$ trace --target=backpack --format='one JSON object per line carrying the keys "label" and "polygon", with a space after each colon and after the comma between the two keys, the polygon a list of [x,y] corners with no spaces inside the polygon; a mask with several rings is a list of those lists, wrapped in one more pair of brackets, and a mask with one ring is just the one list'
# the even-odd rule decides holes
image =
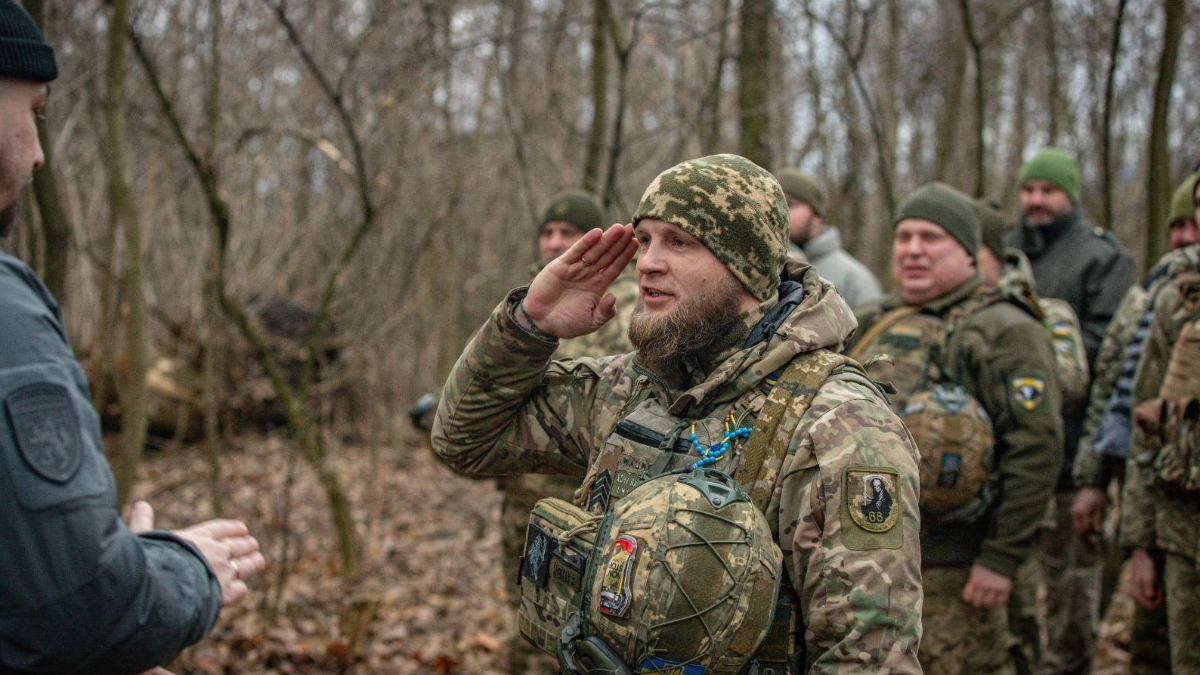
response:
{"label": "backpack", "polygon": [[1086,404],[1088,393],[1090,374],[1079,319],[1068,303],[1062,299],[1040,298],[1038,303],[1043,315],[1042,324],[1051,339],[1062,396],[1064,410],[1076,409]]}
{"label": "backpack", "polygon": [[782,553],[763,514],[797,425],[822,385],[837,368],[862,374],[856,363],[825,349],[796,356],[771,388],[742,450],[742,459],[733,475],[689,465],[671,468],[689,448],[679,436],[677,419],[627,416],[610,436],[619,443],[637,443],[653,451],[644,456],[620,454],[608,474],[601,473],[585,493],[605,482],[613,500],[598,514],[595,494],[583,496],[580,506],[552,498],[540,500],[531,513],[520,576],[521,600],[517,628],[536,646],[557,656],[563,673],[614,672],[692,673],[702,666],[712,675],[737,675],[752,659],[759,673],[799,672],[804,653],[795,653],[790,640],[800,616],[798,600],[782,568]]}
{"label": "backpack", "polygon": [[1008,298],[999,292],[981,290],[947,312],[945,319],[919,310],[913,306],[902,306],[884,314],[852,349],[848,355],[869,364],[885,360],[892,362],[890,377],[885,377],[896,390],[891,397],[894,409],[910,430],[920,455],[920,503],[923,519],[936,523],[972,523],[986,513],[998,494],[998,483],[994,471],[994,439],[991,420],[983,406],[960,385],[961,355],[952,346],[956,327],[971,314]]}

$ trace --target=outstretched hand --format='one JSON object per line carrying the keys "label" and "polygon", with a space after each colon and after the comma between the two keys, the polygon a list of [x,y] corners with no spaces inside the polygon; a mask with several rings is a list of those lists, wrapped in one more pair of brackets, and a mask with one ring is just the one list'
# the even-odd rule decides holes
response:
{"label": "outstretched hand", "polygon": [[532,281],[524,301],[524,312],[540,331],[559,338],[567,339],[590,333],[598,329],[615,315],[615,296],[606,293],[608,287],[632,260],[638,248],[631,225],[614,224],[606,231],[595,229],[586,233],[565,252],[547,265]]}
{"label": "outstretched hand", "polygon": [[[187,540],[196,546],[212,568],[222,589],[222,606],[228,606],[240,602],[247,596],[248,590],[244,580],[256,575],[265,568],[266,563],[257,540],[249,534],[246,525],[241,521],[218,519],[204,522],[185,529],[173,531],[175,535]],[[138,535],[154,529],[154,514],[150,504],[140,500],[133,507],[128,520],[130,530]]]}

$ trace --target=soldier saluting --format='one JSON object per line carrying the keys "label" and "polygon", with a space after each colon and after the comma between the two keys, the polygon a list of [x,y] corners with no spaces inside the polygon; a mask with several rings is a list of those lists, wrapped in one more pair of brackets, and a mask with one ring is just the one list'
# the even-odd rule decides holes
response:
{"label": "soldier saluting", "polygon": [[[772,175],[742,157],[719,155],[686,161],[660,174],[645,192],[631,224],[591,231],[542,271],[529,286],[509,293],[470,343],[448,379],[434,424],[433,448],[452,468],[474,475],[538,472],[585,476],[575,503],[598,515],[654,477],[670,476],[697,464],[734,476],[755,474],[745,491],[764,495],[763,512],[787,573],[776,616],[794,618],[768,656],[758,653],[760,671],[829,673],[870,672],[917,673],[921,596],[919,564],[916,455],[909,436],[878,390],[853,362],[837,353],[856,327],[852,313],[834,289],[805,266],[792,282],[779,279],[786,252],[788,218],[783,192]],[[604,291],[640,248],[636,266],[640,295],[629,333],[636,352],[607,358],[551,361],[557,342],[596,330],[614,315],[615,299]],[[793,372],[819,372],[823,378],[810,388],[791,386],[782,401],[806,399],[802,415],[782,415],[766,459],[749,454],[762,413]],[[863,493],[863,476],[886,476],[891,500],[889,523],[871,523],[854,504]],[[632,638],[624,642],[605,632],[604,637],[629,668],[660,668],[672,658]],[[655,551],[635,537],[619,539],[613,555],[634,571]],[[712,664],[699,654],[688,663],[720,674],[746,662]],[[683,567],[676,579],[703,579],[704,572]],[[772,602],[751,605],[765,620]],[[598,611],[619,615],[628,602]]]}

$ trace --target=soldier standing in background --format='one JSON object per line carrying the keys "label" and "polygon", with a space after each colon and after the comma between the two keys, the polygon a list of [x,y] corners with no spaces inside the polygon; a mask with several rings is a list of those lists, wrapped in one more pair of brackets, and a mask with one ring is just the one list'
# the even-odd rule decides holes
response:
{"label": "soldier standing in background", "polygon": [[[1128,291],[1106,331],[1098,356],[1082,435],[1079,442],[1073,475],[1077,491],[1072,507],[1072,516],[1076,533],[1081,537],[1094,537],[1100,534],[1108,499],[1106,490],[1113,481],[1123,486],[1132,430],[1131,407],[1132,385],[1151,318],[1147,312],[1154,297],[1182,271],[1196,268],[1200,255],[1200,231],[1196,226],[1193,196],[1199,174],[1192,174],[1177,189],[1172,199],[1169,212],[1170,252],[1157,262],[1142,283],[1134,286]],[[1136,603],[1131,627],[1130,650],[1131,672],[1135,675],[1147,675],[1171,672],[1165,601],[1151,612]]]}
{"label": "soldier standing in background", "polygon": [[825,222],[828,213],[825,192],[817,178],[792,168],[785,168],[777,173],[776,177],[784,191],[789,211],[789,250],[801,253],[806,260],[813,265],[821,276],[829,280],[852,308],[879,298],[882,293],[878,280],[863,264],[843,249],[839,229]]}
{"label": "soldier standing in background", "polygon": [[[1062,457],[1060,397],[1052,346],[1027,298],[987,287],[976,265],[982,231],[976,206],[968,196],[939,182],[915,190],[901,203],[895,221],[892,272],[899,291],[857,311],[860,325],[850,354],[861,361],[886,353],[893,359],[893,371],[886,377],[897,387],[890,403],[911,428],[922,457],[922,570],[925,591],[924,630],[920,659],[926,675],[1016,672],[1006,608],[1018,569],[1026,559],[1051,495]],[[990,474],[963,496],[970,501],[942,505],[933,499],[965,482],[967,465]],[[944,436],[923,433],[921,428],[937,426],[930,419],[916,420],[940,405],[944,410],[931,419],[964,419]],[[936,457],[948,436],[965,437],[964,447]],[[991,491],[992,480],[1004,486],[998,495]],[[984,412],[965,417],[981,405]]]}
{"label": "soldier standing in background", "polygon": [[[504,557],[503,571],[509,604],[515,617],[520,598],[517,581],[529,512],[538,500],[545,497],[558,497],[570,501],[579,483],[578,478],[531,473],[501,477],[499,486],[504,495],[501,513],[502,544]],[[593,196],[580,190],[567,190],[553,197],[546,208],[539,227],[538,239],[539,261],[529,268],[529,279],[533,278],[590,230],[604,227],[604,216],[601,206]],[[637,302],[637,285],[632,269],[628,269],[614,281],[609,290],[617,299],[616,316],[596,332],[560,342],[554,358],[600,357],[632,351],[627,332],[631,315]],[[551,659],[515,632],[509,643],[509,675],[523,675],[528,672],[551,672],[558,667]]]}
{"label": "soldier standing in background", "polygon": [[[1080,321],[1089,368],[1094,367],[1105,329],[1132,282],[1132,261],[1127,251],[1108,232],[1087,221],[1079,211],[1080,179],[1077,165],[1071,156],[1060,149],[1044,148],[1021,167],[1018,177],[1022,224],[1008,236],[1007,243],[1021,250],[1029,259],[1039,297],[1066,300]],[[1103,563],[1101,547],[1073,536],[1071,512],[1074,490],[1071,471],[1086,412],[1079,406],[1074,410],[1064,410],[1065,460],[1053,508],[1054,525],[1042,538],[1053,545],[1038,546],[1035,551],[1046,592],[1046,625],[1048,641],[1038,670],[1046,675],[1081,675],[1089,671],[1099,625],[1100,587]]]}
{"label": "soldier standing in background", "polygon": [[[1172,668],[1174,675],[1200,674],[1200,640],[1193,624],[1200,579],[1197,565],[1200,552],[1200,526],[1195,515],[1200,499],[1200,423],[1196,400],[1200,397],[1200,323],[1200,267],[1196,253],[1200,247],[1192,245],[1172,252],[1172,280],[1158,289],[1151,300],[1149,324],[1131,392],[1134,426],[1121,506],[1121,544],[1131,549],[1130,591],[1137,603],[1147,611],[1155,611],[1165,598]],[[1197,193],[1193,192],[1193,206],[1200,221]]]}

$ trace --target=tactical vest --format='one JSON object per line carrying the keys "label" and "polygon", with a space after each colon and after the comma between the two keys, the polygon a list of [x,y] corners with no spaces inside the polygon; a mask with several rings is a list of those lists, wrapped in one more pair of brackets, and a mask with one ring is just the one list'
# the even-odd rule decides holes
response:
{"label": "tactical vest", "polygon": [[949,310],[944,317],[922,312],[917,307],[904,306],[884,314],[852,349],[849,355],[865,363],[890,361],[892,366],[886,378],[897,390],[890,397],[894,409],[910,430],[920,454],[920,504],[924,520],[935,523],[970,523],[984,515],[996,497],[997,487],[994,470],[994,440],[990,418],[982,405],[961,386],[962,357],[953,331],[970,315],[1005,298],[1003,294],[981,290]]}
{"label": "tactical vest", "polygon": [[[522,598],[518,621],[519,630],[532,643],[550,653],[563,650],[564,634],[577,642],[588,626],[578,626],[580,611],[598,581],[596,564],[613,575],[602,580],[598,602],[619,602],[625,588],[621,568],[631,566],[639,546],[648,555],[646,542],[634,542],[633,550],[595,550],[598,530],[603,540],[605,525],[625,496],[657,477],[690,472],[699,458],[693,450],[692,435],[706,447],[721,440],[727,428],[754,424],[748,438],[736,442],[711,468],[731,476],[758,512],[765,511],[800,419],[827,378],[852,380],[874,386],[855,362],[828,350],[818,350],[796,356],[776,382],[771,377],[733,403],[696,421],[673,418],[648,399],[639,404],[619,422],[595,460],[574,505],[553,498],[540,501],[531,514],[520,581]],[[752,606],[771,614],[767,633],[753,658],[760,675],[800,674],[803,670],[803,629],[798,596],[781,572],[776,600],[762,597]],[[603,666],[604,658],[592,644],[590,656]],[[646,672],[676,672],[658,664]],[[778,552],[776,532],[770,545]]]}
{"label": "tactical vest", "polygon": [[1175,283],[1182,296],[1182,305],[1173,314],[1172,320],[1183,322],[1178,337],[1172,346],[1164,378],[1157,397],[1143,403],[1135,412],[1135,421],[1144,433],[1145,449],[1136,459],[1145,468],[1154,485],[1167,491],[1191,497],[1200,497],[1200,273],[1183,274]]}

